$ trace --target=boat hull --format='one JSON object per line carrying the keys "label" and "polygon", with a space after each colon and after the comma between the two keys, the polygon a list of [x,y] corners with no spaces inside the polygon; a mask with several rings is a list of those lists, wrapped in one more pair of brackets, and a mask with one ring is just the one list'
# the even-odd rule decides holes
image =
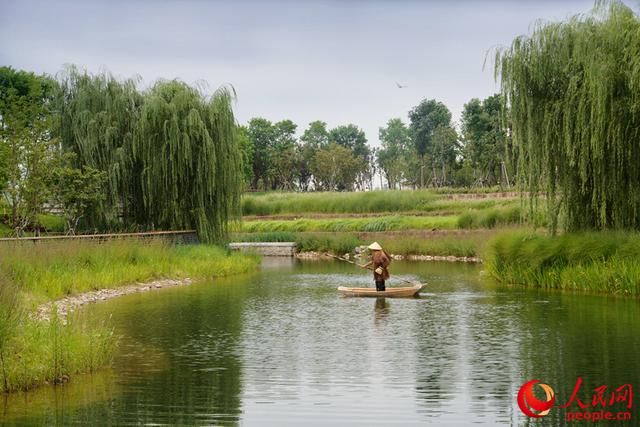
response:
{"label": "boat hull", "polygon": [[386,288],[386,291],[378,291],[374,288],[358,288],[338,287],[338,290],[343,296],[356,297],[413,297],[418,295],[423,286],[424,285],[417,285],[410,287]]}

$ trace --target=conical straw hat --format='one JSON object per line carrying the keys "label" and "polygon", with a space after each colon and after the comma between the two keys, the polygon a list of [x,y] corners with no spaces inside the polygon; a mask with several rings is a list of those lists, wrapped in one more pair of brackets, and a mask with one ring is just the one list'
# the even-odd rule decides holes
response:
{"label": "conical straw hat", "polygon": [[368,249],[373,250],[382,250],[382,248],[378,242],[375,242],[368,246]]}

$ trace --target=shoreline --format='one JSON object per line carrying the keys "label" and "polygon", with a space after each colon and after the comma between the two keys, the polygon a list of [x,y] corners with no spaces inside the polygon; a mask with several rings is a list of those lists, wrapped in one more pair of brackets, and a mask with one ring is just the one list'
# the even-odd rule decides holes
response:
{"label": "shoreline", "polygon": [[[30,317],[35,320],[48,322],[52,318],[54,306],[56,307],[57,315],[64,325],[67,321],[67,317],[75,310],[86,305],[97,303],[130,294],[151,291],[168,287],[190,285],[194,283],[194,279],[188,277],[183,279],[160,279],[147,282],[140,282],[113,288],[106,288],[72,295],[38,305]],[[439,255],[402,255],[390,254],[392,260],[401,260],[431,262],[445,262],[484,263],[480,257],[466,257]],[[294,258],[305,260],[333,260],[334,256],[327,252],[308,251],[296,253]],[[345,254],[344,259],[359,259],[363,257]]]}
{"label": "shoreline", "polygon": [[122,286],[115,288],[106,288],[67,296],[57,300],[47,302],[39,305],[31,316],[33,320],[44,321],[50,321],[52,317],[54,307],[56,307],[57,315],[63,324],[66,324],[67,318],[73,311],[83,306],[108,300],[130,294],[151,291],[168,287],[192,285],[196,281],[188,277],[183,279],[161,279],[143,283],[141,282]]}

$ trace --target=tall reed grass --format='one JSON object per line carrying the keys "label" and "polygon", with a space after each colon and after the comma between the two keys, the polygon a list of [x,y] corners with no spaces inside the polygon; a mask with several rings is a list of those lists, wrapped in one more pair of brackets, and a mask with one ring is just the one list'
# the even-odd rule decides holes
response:
{"label": "tall reed grass", "polygon": [[458,200],[444,199],[442,194],[438,194],[432,190],[395,190],[391,191],[349,192],[287,193],[274,192],[258,194],[244,194],[242,201],[242,215],[266,215],[289,214],[318,213],[380,213],[413,212],[417,211],[430,212],[445,210],[459,213],[467,209],[476,209],[499,206],[515,202],[513,199],[462,199]]}
{"label": "tall reed grass", "polygon": [[456,227],[457,221],[457,216],[384,216],[380,217],[348,218],[314,219],[279,220],[263,220],[245,221],[233,231],[246,233],[261,232],[309,232],[313,231],[336,232],[373,232],[418,229],[452,229]]}
{"label": "tall reed grass", "polygon": [[73,319],[66,324],[55,318],[50,322],[31,320],[28,314],[39,303],[75,293],[161,278],[193,278],[216,277],[242,273],[256,268],[259,261],[255,256],[233,253],[218,247],[204,245],[172,246],[156,241],[147,242],[124,240],[100,243],[87,241],[68,241],[33,243],[7,243],[0,246],[0,389],[6,391],[25,389],[47,382],[56,382],[75,373],[93,371],[110,362],[116,341],[108,324],[89,324]]}
{"label": "tall reed grass", "polygon": [[489,254],[486,265],[490,274],[501,282],[535,287],[563,289],[640,296],[640,233],[612,231],[573,234],[567,234],[555,237],[526,233],[505,234],[497,237],[490,243]]}
{"label": "tall reed grass", "polygon": [[21,242],[0,245],[0,271],[4,272],[10,280],[19,285],[21,290],[40,301],[44,299],[55,299],[70,294],[162,278],[205,277],[215,277],[245,272],[256,267],[258,261],[250,256],[230,253],[216,246],[200,245],[170,246],[159,241],[149,241],[145,242],[128,240],[112,241],[103,243],[71,240],[36,244]]}
{"label": "tall reed grass", "polygon": [[388,191],[354,192],[282,193],[268,193],[260,195],[243,195],[242,206],[243,215],[271,215],[283,213],[306,213],[310,212],[323,213],[356,213],[379,212],[391,212],[421,210],[438,198],[428,190],[420,190],[416,191]]}

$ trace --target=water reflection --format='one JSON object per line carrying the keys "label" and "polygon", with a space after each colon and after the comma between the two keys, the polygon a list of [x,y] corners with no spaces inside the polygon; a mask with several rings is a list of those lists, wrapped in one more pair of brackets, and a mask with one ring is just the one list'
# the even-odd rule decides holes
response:
{"label": "water reflection", "polygon": [[[122,346],[111,375],[102,385],[78,378],[71,384],[81,386],[78,392],[36,398],[23,402],[12,397],[6,402],[0,424],[42,424],[273,425],[393,425],[454,424],[515,425],[528,423],[515,404],[515,394],[522,383],[535,377],[551,385],[563,403],[580,375],[584,379],[582,401],[589,400],[594,387],[604,385],[640,384],[640,338],[635,332],[640,324],[640,309],[636,300],[588,296],[507,288],[480,282],[477,266],[444,264],[394,263],[394,274],[429,283],[420,299],[342,298],[336,291],[337,286],[366,286],[371,278],[352,266],[336,263],[289,263],[272,264],[256,275],[126,297],[90,308],[88,313],[98,317],[112,313],[117,332],[122,335]],[[561,411],[554,410],[536,425],[563,425]]]}
{"label": "water reflection", "polygon": [[390,310],[389,311],[390,306],[385,297],[376,297],[374,305],[375,317],[376,323],[385,319],[388,315]]}

